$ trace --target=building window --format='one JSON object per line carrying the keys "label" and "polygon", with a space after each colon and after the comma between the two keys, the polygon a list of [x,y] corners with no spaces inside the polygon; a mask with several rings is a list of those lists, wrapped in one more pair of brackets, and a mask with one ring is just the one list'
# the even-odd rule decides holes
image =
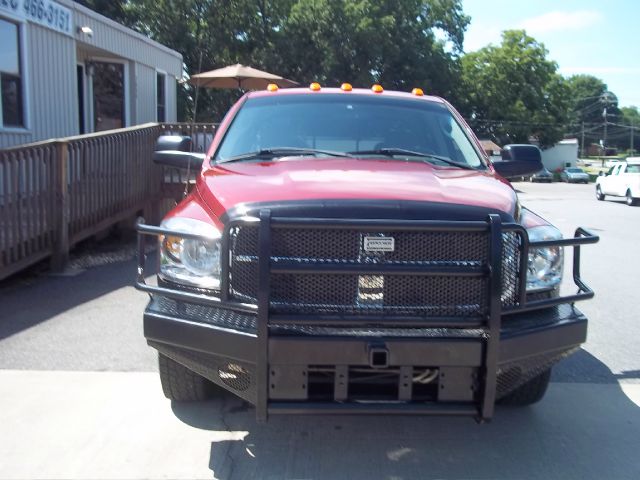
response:
{"label": "building window", "polygon": [[158,72],[156,80],[157,80],[156,92],[157,110],[157,122],[166,122],[166,75]]}
{"label": "building window", "polygon": [[0,18],[0,105],[1,109],[0,124],[1,127],[24,127],[22,83],[20,64],[20,49],[19,30],[18,25]]}

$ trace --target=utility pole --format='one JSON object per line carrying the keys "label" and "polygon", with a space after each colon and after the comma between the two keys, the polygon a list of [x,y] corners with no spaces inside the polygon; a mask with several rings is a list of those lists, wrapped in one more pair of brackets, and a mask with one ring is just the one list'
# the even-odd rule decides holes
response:
{"label": "utility pole", "polygon": [[584,143],[585,134],[584,129],[584,121],[582,121],[581,128],[581,157],[585,158]]}
{"label": "utility pole", "polygon": [[604,105],[602,114],[604,123],[603,134],[602,147],[604,156],[606,156],[607,142],[608,113],[607,108],[612,105],[615,105],[617,101],[616,97],[610,91],[606,91],[601,95],[600,100]]}
{"label": "utility pole", "polygon": [[607,111],[606,106],[603,110],[604,125],[603,146],[603,150],[604,156],[606,156],[607,140],[607,123],[608,125],[607,116]]}
{"label": "utility pole", "polygon": [[633,155],[634,155],[635,151],[634,150],[634,129],[633,118],[631,118],[630,121],[631,128],[630,129],[630,154]]}

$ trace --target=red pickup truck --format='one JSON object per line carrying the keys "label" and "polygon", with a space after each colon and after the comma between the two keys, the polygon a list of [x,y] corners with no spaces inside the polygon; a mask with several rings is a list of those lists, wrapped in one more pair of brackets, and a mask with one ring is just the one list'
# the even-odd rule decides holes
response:
{"label": "red pickup truck", "polygon": [[[206,154],[189,153],[189,138],[160,137],[154,159],[162,165],[199,170],[195,188],[156,226],[138,224],[141,251],[136,287],[152,295],[144,314],[144,330],[148,343],[159,352],[160,377],[165,395],[175,401],[203,400],[225,389],[255,405],[258,420],[282,413],[474,415],[479,421],[492,418],[495,402],[525,405],[540,400],[546,391],[552,365],[578,349],[586,337],[587,319],[573,304],[594,295],[580,277],[580,246],[599,239],[582,228],[566,240],[554,226],[521,205],[506,176],[530,174],[541,169],[539,149],[519,144],[505,149],[505,161],[490,163],[470,128],[448,102],[415,89],[412,93],[390,92],[381,89],[323,88],[313,83],[309,89],[269,89],[244,95],[227,114]],[[148,236],[157,236],[159,253],[157,284],[146,283],[144,240]],[[561,297],[565,247],[573,247],[573,279],[578,293]]]}

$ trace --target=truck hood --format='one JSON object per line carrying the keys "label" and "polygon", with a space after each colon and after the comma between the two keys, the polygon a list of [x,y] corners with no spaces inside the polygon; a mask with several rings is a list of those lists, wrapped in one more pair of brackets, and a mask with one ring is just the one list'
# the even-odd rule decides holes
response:
{"label": "truck hood", "polygon": [[236,162],[214,166],[205,170],[196,187],[200,197],[210,211],[219,218],[230,209],[241,205],[262,202],[285,202],[289,201],[354,199],[363,200],[398,200],[420,202],[436,202],[490,208],[514,216],[517,202],[515,191],[507,181],[489,172],[473,171],[450,167],[438,167],[427,163],[385,159],[360,159],[344,158],[318,159],[287,157],[277,161],[263,162]]}

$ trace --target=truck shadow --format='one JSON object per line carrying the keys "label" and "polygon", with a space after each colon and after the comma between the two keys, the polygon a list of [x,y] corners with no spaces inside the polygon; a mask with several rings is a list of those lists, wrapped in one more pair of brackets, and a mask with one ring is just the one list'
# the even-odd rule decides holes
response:
{"label": "truck shadow", "polygon": [[[640,429],[640,409],[616,382],[618,378],[640,378],[640,371],[626,372],[617,377],[602,363],[582,349],[573,358],[570,365],[558,368],[545,399],[536,405],[524,408],[498,407],[493,422],[481,426],[468,418],[372,416],[368,417],[300,416],[271,417],[267,424],[256,424],[254,410],[232,396],[199,405],[172,404],[174,414],[183,422],[196,428],[228,433],[215,436],[224,440],[212,442],[209,465],[215,478],[227,480],[251,478],[341,479],[498,478],[639,478],[640,466],[636,459],[640,441],[637,433]],[[637,389],[634,400],[640,403]]]}
{"label": "truck shadow", "polygon": [[[70,268],[62,274],[53,274],[48,271],[48,262],[43,262],[0,282],[0,303],[3,307],[0,311],[0,341],[22,331],[33,327],[67,311],[87,303],[116,290],[133,285],[137,264],[135,257],[135,241],[130,236],[124,239],[117,238],[76,248],[71,258]],[[147,259],[148,271],[152,273],[156,260],[156,252],[150,252]]]}

